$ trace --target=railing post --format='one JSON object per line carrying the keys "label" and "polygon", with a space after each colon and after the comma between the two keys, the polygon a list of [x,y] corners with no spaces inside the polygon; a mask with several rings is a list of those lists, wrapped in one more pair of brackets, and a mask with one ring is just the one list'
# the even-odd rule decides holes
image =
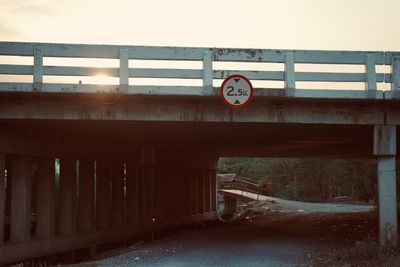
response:
{"label": "railing post", "polygon": [[285,88],[286,96],[294,96],[295,92],[296,85],[295,84],[295,75],[294,56],[294,52],[292,51],[287,51],[285,54],[285,76],[284,74],[285,82]]}
{"label": "railing post", "polygon": [[33,76],[33,91],[42,91],[43,89],[43,48],[39,46],[35,46],[34,49],[34,57]]}
{"label": "railing post", "polygon": [[210,95],[212,94],[213,82],[213,77],[212,58],[212,52],[207,50],[208,51],[203,51],[203,90],[202,94],[205,95]]}
{"label": "railing post", "polygon": [[120,85],[120,92],[122,93],[126,93],[128,92],[129,80],[129,49],[127,48],[124,48],[120,49],[120,67],[119,71]]}
{"label": "railing post", "polygon": [[394,56],[392,59],[392,79],[391,90],[392,88],[394,98],[400,98],[400,56]]}
{"label": "railing post", "polygon": [[366,79],[365,88],[367,91],[367,98],[374,98],[376,97],[377,89],[376,73],[375,60],[375,54],[371,53],[367,53],[366,56],[366,60],[365,69]]}

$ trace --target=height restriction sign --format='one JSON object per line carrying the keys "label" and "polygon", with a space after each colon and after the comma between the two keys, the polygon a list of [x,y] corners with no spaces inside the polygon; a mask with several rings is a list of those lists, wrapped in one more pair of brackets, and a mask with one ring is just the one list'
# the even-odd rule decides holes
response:
{"label": "height restriction sign", "polygon": [[223,82],[220,89],[220,95],[225,104],[232,108],[241,108],[247,106],[251,101],[253,97],[253,88],[250,81],[245,77],[241,75],[233,75],[226,78]]}

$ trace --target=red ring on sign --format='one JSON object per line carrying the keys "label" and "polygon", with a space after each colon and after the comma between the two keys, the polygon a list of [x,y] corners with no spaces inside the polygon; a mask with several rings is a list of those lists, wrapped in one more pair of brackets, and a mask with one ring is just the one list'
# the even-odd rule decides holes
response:
{"label": "red ring on sign", "polygon": [[[253,98],[253,92],[254,90],[251,83],[249,79],[241,75],[230,75],[232,76],[228,76],[223,82],[220,88],[220,96],[224,103],[230,107],[233,108],[237,109],[246,107],[252,100]],[[250,94],[248,99],[243,103],[239,105],[234,105],[227,101],[224,96],[223,91],[223,89],[226,83],[233,78],[239,78],[244,80],[249,86],[250,90]]]}

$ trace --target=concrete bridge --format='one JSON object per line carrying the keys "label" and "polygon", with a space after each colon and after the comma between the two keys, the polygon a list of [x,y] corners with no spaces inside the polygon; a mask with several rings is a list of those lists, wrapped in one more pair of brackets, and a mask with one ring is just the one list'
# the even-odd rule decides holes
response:
{"label": "concrete bridge", "polygon": [[[93,254],[118,241],[129,241],[142,234],[185,224],[215,219],[216,201],[216,169],[218,156],[312,157],[376,157],[379,200],[380,242],[384,244],[397,242],[396,178],[395,165],[397,155],[400,119],[400,52],[316,51],[165,47],[0,42],[1,65],[0,102],[0,173],[4,174],[0,180],[0,265],[34,257],[68,252]],[[276,81],[284,84],[283,88],[255,88],[254,101],[245,109],[230,109],[220,99],[217,81],[233,74],[242,74],[252,81]],[[45,60],[66,58],[85,60],[96,58],[116,59],[118,67],[106,67],[56,64],[51,65]],[[154,60],[200,64],[200,68],[134,67],[137,62]],[[94,76],[100,74],[118,78],[117,84],[88,84],[75,77]],[[332,90],[321,86],[337,83],[365,83],[365,89]],[[303,82],[321,84],[319,89],[297,88]],[[174,78],[178,85],[158,85],[155,81]],[[135,84],[133,78],[151,78],[148,85]],[[352,65],[366,68],[361,71],[343,71]],[[312,71],[298,71],[303,64],[315,66]],[[249,63],[262,65],[258,70],[247,70]],[[215,69],[216,63],[226,63],[230,68]],[[283,69],[271,70],[268,64],[279,64]],[[18,64],[20,57],[28,58],[30,63]],[[186,79],[197,81],[197,85],[187,84]],[[55,166],[59,167],[59,181],[56,176]],[[324,66],[335,66],[326,72]],[[386,85],[392,89],[382,90]]]}

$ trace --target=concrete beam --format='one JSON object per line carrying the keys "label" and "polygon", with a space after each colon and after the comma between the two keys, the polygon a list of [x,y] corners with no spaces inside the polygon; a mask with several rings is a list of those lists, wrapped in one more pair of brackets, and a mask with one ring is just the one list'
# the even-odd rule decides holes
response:
{"label": "concrete beam", "polygon": [[[345,100],[313,99],[287,98],[259,98],[246,108],[239,110],[234,110],[222,104],[219,97],[210,98],[172,97],[141,97],[139,102],[136,97],[127,97],[115,99],[111,106],[109,99],[105,100],[90,98],[90,101],[85,101],[81,98],[69,97],[60,102],[60,98],[48,96],[37,98],[24,98],[16,104],[13,97],[5,97],[0,99],[0,119],[20,119],[67,120],[105,120],[155,122],[217,122],[224,123],[228,122],[237,123],[311,123],[373,125],[384,124],[385,116],[385,102],[381,100]],[[363,96],[366,92],[360,91]]]}
{"label": "concrete beam", "polygon": [[55,162],[54,158],[43,158],[37,158],[37,213],[36,230],[36,234],[37,238],[51,239],[54,238],[55,232]]}
{"label": "concrete beam", "polygon": [[76,207],[76,187],[77,169],[76,160],[68,159],[60,159],[60,201],[59,224],[59,234],[73,234],[76,230],[75,205]]}
{"label": "concrete beam", "polygon": [[13,155],[11,159],[11,210],[10,233],[10,242],[21,242],[30,240],[31,236],[31,204],[32,182],[32,159],[28,156]]}
{"label": "concrete beam", "polygon": [[374,155],[377,156],[387,156],[396,155],[396,126],[386,125],[382,126],[375,126],[374,129]]}

